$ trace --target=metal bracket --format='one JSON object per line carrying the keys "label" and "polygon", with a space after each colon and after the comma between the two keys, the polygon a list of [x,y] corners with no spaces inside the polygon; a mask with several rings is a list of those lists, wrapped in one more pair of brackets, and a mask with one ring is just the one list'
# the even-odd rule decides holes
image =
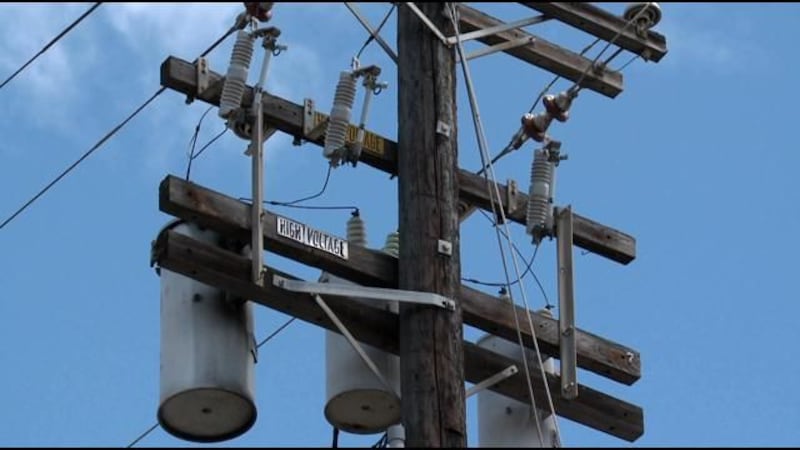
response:
{"label": "metal bracket", "polygon": [[447,39],[443,34],[430,20],[413,2],[406,2],[405,5],[409,7],[436,36],[443,44],[449,47],[451,46]]}
{"label": "metal bracket", "polygon": [[316,113],[314,99],[306,98],[304,102],[303,129],[303,138],[312,141],[319,139],[324,135],[329,121],[328,117],[318,124],[314,124]]}
{"label": "metal bracket", "polygon": [[[271,138],[277,131],[277,128],[270,127],[263,130],[262,141],[265,142]],[[253,143],[251,142],[244,151],[244,155],[251,156],[252,154]]]}
{"label": "metal bracket", "polygon": [[455,307],[455,301],[438,294],[426,292],[368,287],[353,285],[325,283],[316,283],[297,280],[292,280],[273,274],[273,285],[286,290],[295,292],[343,297],[351,297],[371,299],[383,301],[394,301],[435,306],[454,311]]}
{"label": "metal bracket", "polygon": [[518,186],[515,180],[511,179],[507,179],[506,202],[506,214],[510,216],[517,210],[517,206]]}
{"label": "metal bracket", "polygon": [[440,239],[437,242],[437,249],[438,253],[444,255],[448,256],[452,256],[452,243],[448,241]]}
{"label": "metal bracket", "polygon": [[[535,43],[535,38],[531,36],[515,39],[491,46],[479,49],[464,56],[467,61],[491,54],[501,51],[504,51],[521,46]],[[461,62],[457,53],[456,60],[457,62]]]}
{"label": "metal bracket", "polygon": [[448,44],[455,45],[459,40],[463,43],[468,41],[514,29],[536,24],[549,20],[549,18],[543,15],[539,15],[512,22],[498,25],[462,34],[458,36],[452,36],[447,38],[446,40]]}
{"label": "metal bracket", "polygon": [[437,121],[436,129],[436,133],[443,136],[448,137],[450,137],[451,131],[451,126],[446,123],[440,120]]}
{"label": "metal bracket", "polygon": [[394,393],[399,399],[399,393],[396,392],[394,387],[386,379],[374,363],[364,351],[360,344],[352,335],[349,331],[319,295],[315,293],[313,296],[317,304],[325,313],[356,352],[362,360],[378,379],[389,391]]}
{"label": "metal bracket", "polygon": [[196,65],[197,95],[202,95],[204,91],[208,88],[209,80],[209,66],[208,61],[206,57],[199,57]]}
{"label": "metal bracket", "polygon": [[303,137],[306,139],[314,127],[315,104],[314,100],[310,98],[305,98],[303,104],[303,123],[302,127],[303,133]]}
{"label": "metal bracket", "polygon": [[474,385],[466,391],[466,398],[468,398],[475,394],[488,388],[518,373],[519,371],[516,365],[511,365],[502,371]]}
{"label": "metal bracket", "polygon": [[561,388],[563,397],[570,400],[574,399],[578,396],[576,363],[577,359],[574,308],[573,251],[573,217],[570,205],[562,210],[557,209],[554,214],[556,218],[557,255],[559,307],[559,341],[561,365]]}

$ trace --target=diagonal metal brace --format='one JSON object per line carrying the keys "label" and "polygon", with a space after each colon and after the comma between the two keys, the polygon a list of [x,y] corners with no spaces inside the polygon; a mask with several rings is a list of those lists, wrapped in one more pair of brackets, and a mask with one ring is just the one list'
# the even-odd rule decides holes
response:
{"label": "diagonal metal brace", "polygon": [[462,34],[459,36],[452,36],[447,38],[447,43],[454,46],[458,41],[465,42],[487,36],[492,35],[506,31],[523,27],[540,23],[550,19],[543,15],[539,15],[509,23],[502,24]]}
{"label": "diagonal metal brace", "polygon": [[389,391],[393,393],[399,398],[399,393],[396,392],[394,387],[388,382],[374,363],[364,351],[361,345],[352,335],[346,327],[318,294],[312,294],[318,306],[322,309],[353,348],[362,360],[378,379]]}
{"label": "diagonal metal brace", "polygon": [[353,297],[389,301],[395,301],[435,306],[454,311],[456,302],[436,293],[381,288],[325,283],[318,283],[287,279],[277,275],[273,275],[273,285],[294,292],[344,297]]}
{"label": "diagonal metal brace", "polygon": [[475,394],[488,388],[518,373],[518,369],[516,365],[511,365],[505,369],[473,386],[466,391],[466,398],[468,398]]}
{"label": "diagonal metal brace", "polygon": [[429,18],[412,2],[407,2],[404,4],[410,8],[415,15],[417,15],[420,19],[436,36],[444,45],[450,47],[451,45],[448,40],[443,34]]}

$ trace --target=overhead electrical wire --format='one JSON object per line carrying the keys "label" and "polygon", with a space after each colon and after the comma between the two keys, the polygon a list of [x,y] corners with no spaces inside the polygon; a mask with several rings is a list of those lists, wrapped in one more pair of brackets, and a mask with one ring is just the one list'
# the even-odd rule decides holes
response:
{"label": "overhead electrical wire", "polygon": [[157,423],[153,425],[147,430],[141,434],[128,445],[127,444],[126,448],[131,448],[143,439],[160,426],[159,423]]}
{"label": "overhead electrical wire", "polygon": [[[595,57],[582,73],[578,80],[573,86],[578,91],[583,88],[579,85],[591,70],[596,67],[600,58],[610,46],[614,44],[630,25],[640,18],[647,10],[652,3],[647,3],[635,16],[628,20],[620,31],[608,41],[606,45]],[[522,128],[512,137],[508,145],[493,158],[490,162],[495,163],[505,156],[515,150],[515,145],[517,141],[521,136]],[[539,94],[528,112],[532,113],[538,103],[547,92],[561,77],[557,75]],[[606,67],[617,56],[622,53],[623,48],[619,47],[612,55],[603,62],[602,67]],[[580,56],[585,55],[592,48],[602,40],[598,38],[581,51]],[[616,71],[622,72],[626,67],[640,57],[640,55],[632,55],[634,56]],[[481,174],[488,168],[485,164],[476,174]]]}
{"label": "overhead electrical wire", "polygon": [[19,74],[23,71],[40,56],[46,52],[50,47],[56,43],[68,33],[76,26],[98,8],[103,2],[97,2],[57,35],[24,64],[0,84],[0,90],[4,87]]}
{"label": "overhead electrical wire", "polygon": [[[148,99],[126,118],[108,132],[87,151],[73,163],[69,166],[37,193],[0,224],[0,230],[6,226],[62,179],[98,149],[167,89],[163,85]],[[233,26],[202,53],[198,59],[205,56],[212,51],[228,37],[233,33],[238,30],[240,26],[246,25],[243,20],[237,20],[237,23]]]}
{"label": "overhead electrical wire", "polygon": [[[374,35],[372,34],[368,37],[354,58],[359,59],[363,51],[367,48],[369,44],[375,40],[375,36],[378,35],[396,7],[396,4],[393,3],[391,7],[382,20],[376,29]],[[351,6],[346,5],[349,10]],[[355,13],[351,8],[351,12]]]}
{"label": "overhead electrical wire", "polygon": [[[461,279],[462,281],[490,287],[505,287],[509,290],[513,286],[520,282],[529,272],[534,279],[542,295],[545,302],[545,308],[549,310],[554,309],[554,306],[550,301],[549,297],[546,292],[543,285],[533,269],[533,265],[539,250],[539,245],[535,246],[533,254],[527,262],[526,269],[522,274],[520,279],[515,280],[510,283],[500,282],[488,282],[466,277]],[[523,261],[527,261],[525,257],[516,245],[513,245],[513,250]],[[494,224],[494,222],[487,212],[480,210],[484,217],[492,223]],[[504,234],[504,229],[499,231]]]}
{"label": "overhead electrical wire", "polygon": [[[514,150],[514,147],[517,140],[521,135],[522,129],[522,127],[512,138],[505,148],[499,152],[495,157],[491,159],[491,165],[497,162],[502,158]],[[556,75],[539,93],[529,109],[528,113],[531,113],[535,110],[536,106],[552,87],[561,77]],[[583,56],[602,40],[597,38],[583,49],[579,54],[579,56]],[[483,173],[488,167],[488,165],[484,165],[477,173],[479,175]]]}

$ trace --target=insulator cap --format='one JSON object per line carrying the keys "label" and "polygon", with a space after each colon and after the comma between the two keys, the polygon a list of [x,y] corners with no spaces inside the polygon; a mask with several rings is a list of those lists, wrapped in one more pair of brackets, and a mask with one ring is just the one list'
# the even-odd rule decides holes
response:
{"label": "insulator cap", "polygon": [[532,114],[528,113],[522,116],[521,121],[523,129],[527,136],[536,141],[541,142],[545,140],[547,130],[554,117],[547,112],[543,113]]}
{"label": "insulator cap", "polygon": [[250,15],[255,18],[261,22],[266,22],[270,20],[272,16],[272,8],[274,4],[273,2],[243,2],[248,13]]}

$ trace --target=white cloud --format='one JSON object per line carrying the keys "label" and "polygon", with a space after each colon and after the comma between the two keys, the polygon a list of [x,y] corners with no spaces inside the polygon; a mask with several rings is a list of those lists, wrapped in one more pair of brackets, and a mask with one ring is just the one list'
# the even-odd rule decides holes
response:
{"label": "white cloud", "polygon": [[[91,26],[91,21],[98,18],[94,12],[41,55],[4,87],[4,102],[9,106],[6,110],[14,110],[18,118],[23,115],[34,115],[41,126],[60,126],[68,117],[69,104],[80,94],[79,85],[80,74],[91,66],[96,54],[96,46],[87,31]],[[0,39],[3,43],[3,50],[0,54],[0,68],[2,79],[8,77],[38,52],[59,33],[88,9],[86,4],[32,4],[5,4],[0,7]]]}
{"label": "white cloud", "polygon": [[231,26],[236,16],[243,9],[239,2],[207,4],[203,3],[184,4],[156,3],[125,3],[109,5],[106,16],[114,28],[125,36],[131,46],[139,52],[148,54],[169,52],[175,54],[189,54],[212,42]]}

